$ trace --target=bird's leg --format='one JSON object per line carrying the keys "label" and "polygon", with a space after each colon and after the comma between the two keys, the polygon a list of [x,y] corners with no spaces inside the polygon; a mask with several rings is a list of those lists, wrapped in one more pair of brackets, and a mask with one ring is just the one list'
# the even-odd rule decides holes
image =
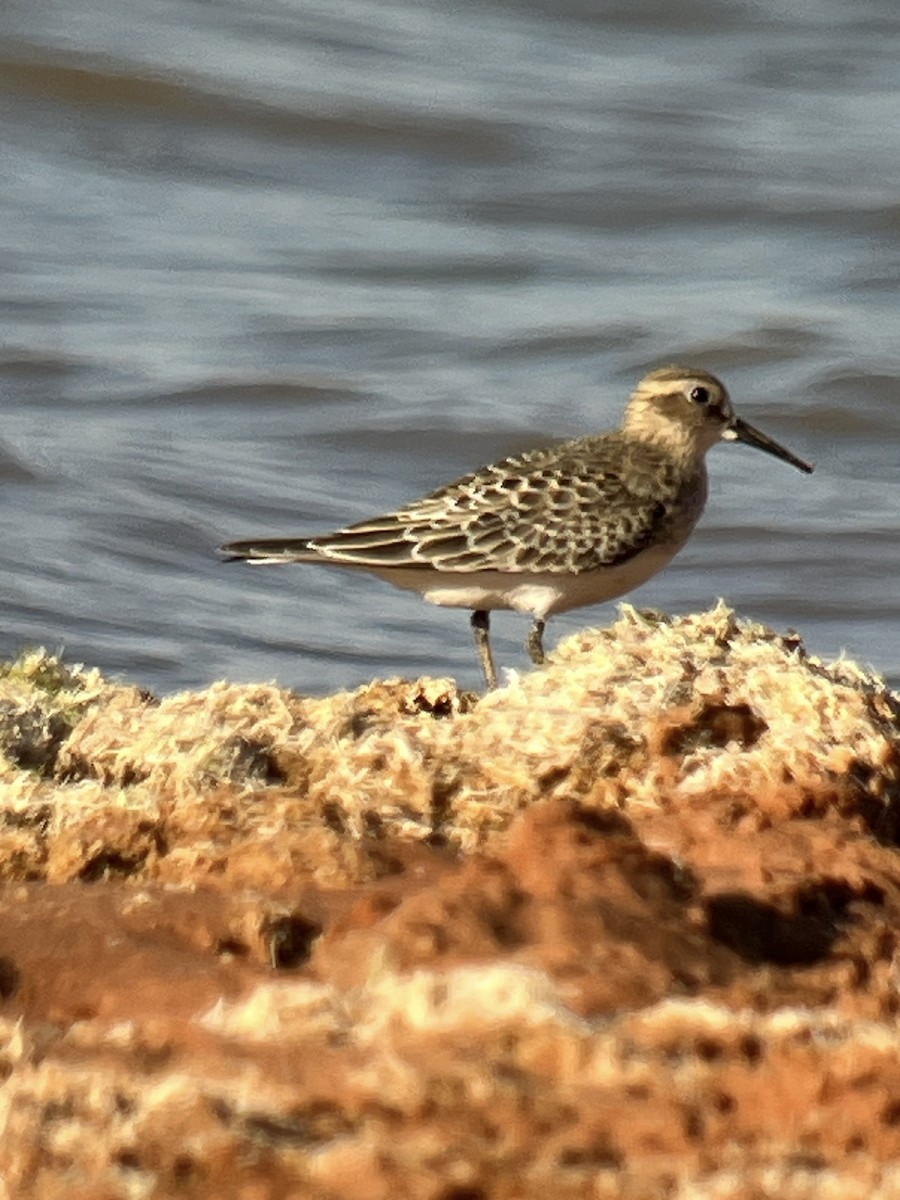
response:
{"label": "bird's leg", "polygon": [[530,630],[526,640],[526,649],[532,661],[536,665],[544,664],[545,658],[542,640],[545,624],[543,620],[536,618]]}
{"label": "bird's leg", "polygon": [[488,690],[494,690],[497,686],[497,677],[489,639],[489,612],[485,610],[474,610],[471,616],[471,624],[473,631],[480,662]]}

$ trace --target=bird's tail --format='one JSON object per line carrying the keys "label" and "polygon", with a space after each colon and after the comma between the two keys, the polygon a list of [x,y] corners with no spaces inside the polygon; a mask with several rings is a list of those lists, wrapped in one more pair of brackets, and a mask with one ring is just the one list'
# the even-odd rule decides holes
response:
{"label": "bird's tail", "polygon": [[227,555],[225,562],[244,561],[259,565],[311,561],[320,557],[310,546],[308,539],[282,537],[230,542],[219,547],[220,552]]}

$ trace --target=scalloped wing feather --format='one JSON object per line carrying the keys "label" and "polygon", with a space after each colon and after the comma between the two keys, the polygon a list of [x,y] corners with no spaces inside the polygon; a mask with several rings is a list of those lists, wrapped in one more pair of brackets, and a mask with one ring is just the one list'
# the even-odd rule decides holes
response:
{"label": "scalloped wing feather", "polygon": [[597,459],[591,461],[591,438],[514,457],[466,476],[397,511],[308,541],[308,549],[323,560],[376,569],[423,566],[446,572],[496,570],[518,573],[540,570],[556,573],[579,573],[625,562],[655,540],[680,483],[654,453],[652,462],[624,463],[611,456],[608,435]]}

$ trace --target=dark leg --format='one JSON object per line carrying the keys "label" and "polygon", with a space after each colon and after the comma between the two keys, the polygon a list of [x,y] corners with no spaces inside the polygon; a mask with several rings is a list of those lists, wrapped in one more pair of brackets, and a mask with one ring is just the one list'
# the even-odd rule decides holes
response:
{"label": "dark leg", "polygon": [[531,629],[526,640],[526,649],[532,661],[535,665],[540,665],[544,663],[545,659],[542,640],[545,624],[543,620],[535,619]]}
{"label": "dark leg", "polygon": [[489,640],[489,612],[485,610],[474,610],[471,616],[471,624],[473,631],[480,662],[488,690],[496,689],[497,683],[497,677]]}

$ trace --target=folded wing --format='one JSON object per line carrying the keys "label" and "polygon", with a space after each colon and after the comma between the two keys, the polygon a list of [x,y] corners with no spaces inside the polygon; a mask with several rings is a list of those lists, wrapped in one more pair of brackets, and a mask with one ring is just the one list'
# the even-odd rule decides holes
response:
{"label": "folded wing", "polygon": [[622,563],[656,540],[674,494],[669,496],[659,462],[648,463],[646,472],[636,470],[633,461],[627,470],[608,453],[599,461],[591,461],[589,438],[576,442],[511,457],[458,480],[394,512],[317,537],[256,539],[230,543],[221,548],[233,558],[259,563],[324,561],[376,570],[429,567],[444,572],[482,571],[579,573]]}

